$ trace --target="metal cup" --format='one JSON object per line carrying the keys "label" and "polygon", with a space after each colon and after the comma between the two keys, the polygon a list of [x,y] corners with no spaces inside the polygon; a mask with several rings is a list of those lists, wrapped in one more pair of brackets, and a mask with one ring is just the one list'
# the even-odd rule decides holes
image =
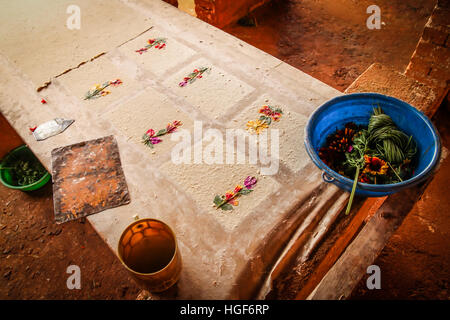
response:
{"label": "metal cup", "polygon": [[118,255],[120,260],[126,268],[133,276],[151,292],[161,292],[166,290],[172,286],[178,281],[181,271],[181,256],[179,252],[175,235],[169,226],[161,221],[154,219],[141,219],[132,223],[125,229],[120,238],[118,246]]}

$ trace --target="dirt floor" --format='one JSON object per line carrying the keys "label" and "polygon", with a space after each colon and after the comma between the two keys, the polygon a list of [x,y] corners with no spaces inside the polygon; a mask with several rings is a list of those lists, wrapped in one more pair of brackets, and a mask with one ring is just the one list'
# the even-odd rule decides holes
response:
{"label": "dirt floor", "polygon": [[[136,299],[139,289],[112,252],[89,224],[83,220],[66,223],[62,225],[56,225],[54,219],[51,183],[44,188],[30,193],[11,190],[0,186],[0,204],[1,208],[0,217],[0,253],[1,257],[0,268],[0,299]],[[81,290],[69,290],[66,285],[67,278],[71,275],[66,273],[69,265],[79,265],[81,272]]]}
{"label": "dirt floor", "polygon": [[[110,249],[85,219],[79,220],[57,225],[54,217],[52,191],[52,186],[49,182],[44,188],[28,193],[9,189],[0,184],[0,299],[136,299],[139,289]],[[0,113],[0,141],[6,141],[9,148],[13,148],[23,143],[19,137]],[[80,267],[81,275],[81,289],[68,290],[66,283],[69,276],[66,268],[71,265],[76,265]],[[0,159],[9,150],[0,147]]]}
{"label": "dirt floor", "polygon": [[366,12],[367,7],[375,3],[371,0],[275,0],[257,10],[251,16],[256,22],[257,27],[245,27],[237,23],[224,28],[225,31],[247,42],[337,89],[343,91],[363,72],[374,62],[379,62],[396,68],[403,71],[408,63],[422,32],[424,26],[436,3],[432,0],[411,0],[377,1],[376,4],[380,7],[382,25],[380,30],[369,30],[366,25],[366,21],[369,16]]}
{"label": "dirt floor", "polygon": [[[253,14],[257,27],[244,27],[236,24],[224,30],[342,91],[372,63],[376,61],[404,70],[419,38],[424,25],[436,2],[429,0],[411,0],[379,1],[383,25],[381,30],[367,30],[365,21],[368,16],[366,9],[374,1],[335,0],[276,0]],[[139,289],[114,255],[88,222],[76,221],[57,226],[54,222],[51,185],[31,194],[0,187],[0,299],[135,299]],[[450,174],[450,159],[444,161],[439,173],[376,262],[382,270],[382,291],[364,291],[364,279],[353,295],[353,299],[376,298],[448,298],[449,262],[448,236],[450,223],[448,198],[441,199],[441,195]],[[66,288],[67,266],[77,264],[81,269],[82,290],[70,290]],[[438,118],[445,145],[449,147],[448,108],[446,115]],[[0,129],[0,140],[11,139],[12,135],[3,125]]]}

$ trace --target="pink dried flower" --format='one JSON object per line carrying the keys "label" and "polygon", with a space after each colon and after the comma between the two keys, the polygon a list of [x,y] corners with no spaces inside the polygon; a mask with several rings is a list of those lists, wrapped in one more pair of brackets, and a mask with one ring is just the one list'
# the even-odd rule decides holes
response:
{"label": "pink dried flower", "polygon": [[163,141],[159,138],[157,137],[150,137],[149,142],[150,140],[150,143],[154,145],[155,144],[157,144]]}
{"label": "pink dried flower", "polygon": [[249,176],[245,179],[244,184],[247,189],[252,189],[255,184],[257,183],[257,179],[255,177],[251,177]]}

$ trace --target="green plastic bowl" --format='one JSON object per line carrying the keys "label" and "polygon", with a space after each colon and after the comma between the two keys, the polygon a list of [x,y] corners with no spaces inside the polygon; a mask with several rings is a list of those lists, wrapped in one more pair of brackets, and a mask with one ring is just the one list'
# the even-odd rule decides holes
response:
{"label": "green plastic bowl", "polygon": [[[4,168],[6,169],[0,169],[0,180],[2,184],[9,188],[24,191],[30,191],[39,189],[46,185],[51,178],[51,175],[47,172],[38,180],[31,184],[21,186],[14,184],[11,172],[12,170]],[[10,152],[2,159],[0,167],[7,167],[8,163],[11,163],[11,158],[29,160],[39,161],[29,148],[25,144],[14,149]]]}

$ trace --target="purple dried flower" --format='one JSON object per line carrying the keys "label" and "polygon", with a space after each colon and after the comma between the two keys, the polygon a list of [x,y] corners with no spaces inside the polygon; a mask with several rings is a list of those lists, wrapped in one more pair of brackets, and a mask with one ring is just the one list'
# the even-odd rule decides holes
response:
{"label": "purple dried flower", "polygon": [[347,150],[348,153],[349,151],[349,153],[353,151],[353,146],[351,145],[350,144]]}
{"label": "purple dried flower", "polygon": [[185,87],[183,86],[187,85],[187,81],[183,81],[179,83],[180,88],[181,87]]}
{"label": "purple dried flower", "polygon": [[154,145],[155,144],[157,144],[163,141],[159,138],[157,137],[150,137],[149,142],[150,140],[150,143]]}
{"label": "purple dried flower", "polygon": [[255,177],[251,177],[249,176],[245,179],[244,184],[247,189],[252,189],[252,187],[256,184],[257,180]]}

